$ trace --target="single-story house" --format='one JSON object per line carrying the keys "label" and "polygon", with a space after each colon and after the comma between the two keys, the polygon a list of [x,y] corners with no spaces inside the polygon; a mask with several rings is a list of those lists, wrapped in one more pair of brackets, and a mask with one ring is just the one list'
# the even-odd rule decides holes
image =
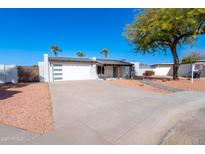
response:
{"label": "single-story house", "polygon": [[39,69],[39,75],[40,81],[49,82],[57,81],[76,80],[89,80],[96,79],[117,78],[131,78],[132,72],[132,67],[134,64],[127,62],[123,60],[103,59],[89,58],[78,58],[56,57],[49,57],[48,54],[44,54],[44,61],[38,63]]}

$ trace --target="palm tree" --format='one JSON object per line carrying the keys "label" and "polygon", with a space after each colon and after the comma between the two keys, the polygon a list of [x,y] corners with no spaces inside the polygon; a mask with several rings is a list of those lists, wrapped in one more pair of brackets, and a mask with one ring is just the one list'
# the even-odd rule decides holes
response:
{"label": "palm tree", "polygon": [[57,58],[58,54],[58,53],[62,51],[62,49],[56,45],[51,45],[50,47],[50,51],[52,51]]}
{"label": "palm tree", "polygon": [[80,51],[79,50],[76,54],[77,56],[81,58],[86,56],[85,53],[84,53]]}
{"label": "palm tree", "polygon": [[103,56],[104,55],[105,58],[107,58],[107,57],[110,52],[107,48],[102,49],[100,52]]}

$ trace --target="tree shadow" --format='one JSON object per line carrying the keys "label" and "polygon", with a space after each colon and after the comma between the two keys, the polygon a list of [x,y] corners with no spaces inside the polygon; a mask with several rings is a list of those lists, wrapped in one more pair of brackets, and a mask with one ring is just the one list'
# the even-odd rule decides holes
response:
{"label": "tree shadow", "polygon": [[8,99],[9,98],[14,96],[14,95],[23,92],[20,90],[17,89],[23,87],[24,87],[28,85],[29,84],[0,84],[0,100]]}

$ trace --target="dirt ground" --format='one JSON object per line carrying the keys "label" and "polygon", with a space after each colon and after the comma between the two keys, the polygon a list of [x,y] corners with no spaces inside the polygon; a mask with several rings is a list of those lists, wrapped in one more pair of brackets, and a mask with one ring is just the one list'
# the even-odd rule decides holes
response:
{"label": "dirt ground", "polygon": [[141,89],[151,91],[153,92],[166,94],[167,93],[171,93],[170,91],[164,90],[157,88],[144,84],[138,80],[109,80],[111,81],[106,81],[112,83],[112,84],[116,84],[130,87]]}
{"label": "dirt ground", "polygon": [[177,81],[172,80],[168,81],[156,80],[151,80],[158,83],[159,83],[163,85],[166,85],[171,87],[175,87],[181,89],[187,90],[200,91],[205,91],[205,80],[194,80],[194,81],[192,84],[190,80],[185,79],[181,79],[179,80],[175,80]]}
{"label": "dirt ground", "polygon": [[48,86],[48,84],[42,83],[35,83],[31,84],[16,84],[4,85],[0,85],[0,123],[1,123],[23,129],[33,132],[38,133],[45,133],[51,130],[53,130],[53,123],[52,110],[50,96]]}

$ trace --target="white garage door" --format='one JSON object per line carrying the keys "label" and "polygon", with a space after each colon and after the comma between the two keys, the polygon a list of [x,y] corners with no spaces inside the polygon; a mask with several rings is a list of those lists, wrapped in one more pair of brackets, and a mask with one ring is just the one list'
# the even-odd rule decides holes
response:
{"label": "white garage door", "polygon": [[91,64],[71,63],[65,63],[60,66],[59,64],[55,67],[54,72],[54,81],[61,80],[87,80],[91,79]]}

